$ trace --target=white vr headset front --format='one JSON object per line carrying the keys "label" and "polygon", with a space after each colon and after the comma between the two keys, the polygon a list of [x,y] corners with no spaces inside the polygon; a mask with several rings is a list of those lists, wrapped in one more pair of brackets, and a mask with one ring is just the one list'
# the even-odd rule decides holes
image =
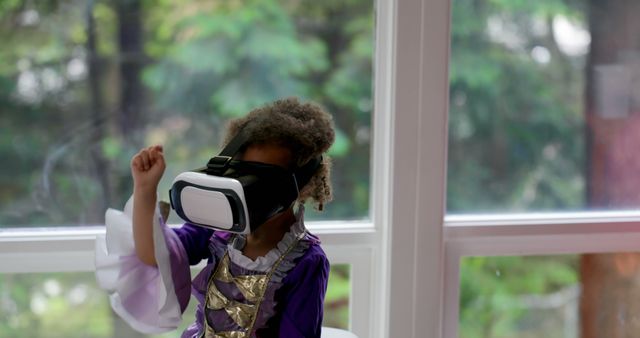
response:
{"label": "white vr headset front", "polygon": [[173,208],[183,220],[198,225],[231,232],[245,234],[250,232],[249,215],[242,185],[238,180],[205,174],[200,172],[183,172],[174,179],[172,187],[180,195],[176,200],[172,194],[171,202]]}

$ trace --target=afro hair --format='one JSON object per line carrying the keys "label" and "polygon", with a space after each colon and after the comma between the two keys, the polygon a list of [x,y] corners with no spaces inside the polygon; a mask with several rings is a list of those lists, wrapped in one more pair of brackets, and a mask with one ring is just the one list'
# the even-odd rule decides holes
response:
{"label": "afro hair", "polygon": [[333,117],[317,104],[311,103],[302,103],[296,98],[282,99],[252,110],[246,116],[231,120],[227,127],[223,143],[226,145],[241,130],[248,135],[248,144],[261,144],[272,143],[287,147],[291,152],[296,166],[302,166],[311,159],[323,155],[323,160],[319,168],[308,183],[301,189],[298,201],[303,204],[307,199],[312,199],[316,204],[317,210],[322,210],[324,205],[332,199],[330,176],[331,160],[325,153],[333,143],[335,138]]}

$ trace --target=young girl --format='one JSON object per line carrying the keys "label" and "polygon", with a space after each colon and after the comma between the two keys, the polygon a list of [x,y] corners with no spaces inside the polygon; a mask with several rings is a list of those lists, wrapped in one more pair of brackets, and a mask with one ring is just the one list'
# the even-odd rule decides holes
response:
{"label": "young girl", "polygon": [[[182,337],[320,337],[323,312],[323,301],[327,284],[329,264],[317,238],[306,230],[303,219],[305,199],[316,201],[319,209],[330,200],[329,165],[326,155],[306,185],[300,187],[297,202],[270,218],[246,235],[236,235],[187,223],[180,228],[171,229],[166,226],[157,206],[157,187],[165,168],[162,146],[151,146],[140,151],[131,161],[134,189],[133,197],[122,212],[110,209],[106,214],[107,237],[98,239],[96,251],[97,278],[100,286],[109,290],[112,308],[134,328],[145,333],[165,332],[177,328],[192,293],[198,302],[195,322],[183,332]],[[303,104],[295,99],[285,99],[251,111],[246,117],[234,120],[229,124],[224,144],[228,142],[241,131],[249,138],[237,159],[279,166],[292,171],[323,155],[334,141],[333,123],[330,115],[314,104]],[[206,267],[191,281],[189,265],[197,264],[204,259],[208,260]]]}

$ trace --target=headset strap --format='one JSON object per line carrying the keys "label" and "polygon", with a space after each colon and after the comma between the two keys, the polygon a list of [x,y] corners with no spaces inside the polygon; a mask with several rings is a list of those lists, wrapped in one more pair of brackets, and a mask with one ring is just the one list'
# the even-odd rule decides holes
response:
{"label": "headset strap", "polygon": [[[214,174],[223,172],[226,169],[236,153],[244,146],[248,139],[246,133],[240,131],[225,147],[220,153],[220,154],[210,159],[205,168],[201,168],[208,173]],[[300,188],[307,184],[319,167],[322,162],[322,155],[311,159],[304,165],[295,169],[294,174],[298,187]]]}
{"label": "headset strap", "polygon": [[248,138],[241,130],[225,147],[220,153],[220,154],[210,159],[205,169],[206,173],[220,173],[225,170],[228,166],[233,157],[241,148],[246,142]]}

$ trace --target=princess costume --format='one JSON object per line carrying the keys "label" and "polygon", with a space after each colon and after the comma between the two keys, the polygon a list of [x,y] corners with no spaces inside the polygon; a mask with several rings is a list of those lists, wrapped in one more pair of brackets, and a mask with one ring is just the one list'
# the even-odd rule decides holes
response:
{"label": "princess costume", "polygon": [[[245,243],[245,236],[215,231],[187,223],[180,228],[168,228],[157,207],[154,217],[153,236],[157,268],[142,263],[135,254],[132,226],[132,198],[121,212],[110,208],[106,213],[106,235],[98,238],[96,244],[96,277],[100,286],[109,292],[111,305],[114,311],[138,331],[151,334],[175,330],[180,323],[191,294],[198,301],[195,322],[182,333],[182,337],[252,338],[257,337],[320,337],[323,314],[323,301],[328,279],[329,263],[317,237],[307,232],[303,220],[304,209],[301,205],[296,214],[296,221],[275,248],[253,261],[241,253]],[[207,258],[207,266],[191,281],[190,266],[196,264]]]}

